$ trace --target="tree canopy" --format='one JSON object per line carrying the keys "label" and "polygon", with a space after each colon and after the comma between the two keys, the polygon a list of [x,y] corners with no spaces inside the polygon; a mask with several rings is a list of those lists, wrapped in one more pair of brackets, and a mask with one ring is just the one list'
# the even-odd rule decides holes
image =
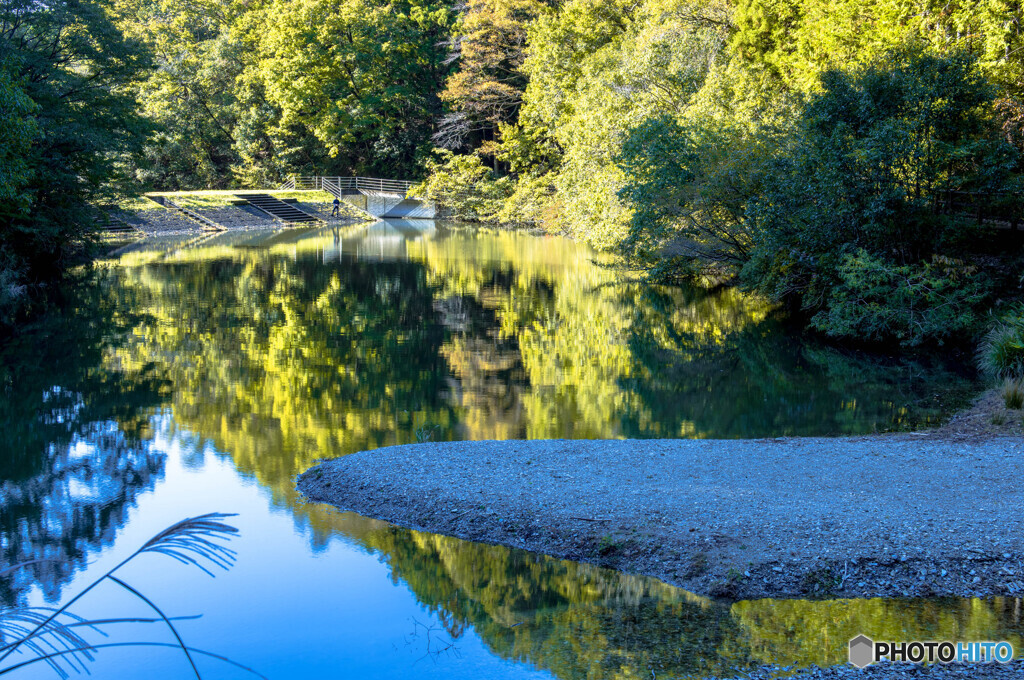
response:
{"label": "tree canopy", "polygon": [[[293,174],[364,174],[416,180],[458,214],[480,220],[537,224],[624,254],[631,265],[663,277],[730,278],[812,315],[822,330],[916,343],[936,335],[904,329],[907,319],[862,327],[830,308],[833,289],[869,284],[853,271],[866,266],[882,290],[901,275],[931,281],[946,258],[977,232],[980,195],[993,222],[1019,220],[1020,155],[1024,148],[1024,52],[1021,3],[1013,0],[563,0],[470,0],[462,5],[434,0],[63,0],[43,6],[18,0],[5,4],[0,66],[4,124],[0,154],[0,215],[4,219],[3,296],[45,273],[88,239],[88,208],[114,201],[130,179],[136,191],[273,186]],[[1000,285],[979,275],[977,295],[988,296]],[[979,301],[973,291],[956,304],[971,306]],[[898,253],[881,252],[895,241]]]}
{"label": "tree canopy", "polygon": [[0,9],[0,111],[0,265],[0,308],[17,292],[17,286],[50,277],[60,269],[90,235],[97,209],[118,196],[132,152],[140,150],[149,129],[126,89],[146,72],[149,64],[145,52],[119,30],[104,0],[59,0],[45,5],[20,0],[4,3]]}

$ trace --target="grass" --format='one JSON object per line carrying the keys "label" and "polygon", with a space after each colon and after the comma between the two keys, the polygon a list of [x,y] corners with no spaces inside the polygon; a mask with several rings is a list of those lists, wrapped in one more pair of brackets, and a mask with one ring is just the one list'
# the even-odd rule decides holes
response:
{"label": "grass", "polygon": [[598,553],[603,556],[609,556],[619,551],[622,545],[616,541],[611,535],[606,535],[602,536],[598,544]]}
{"label": "grass", "polygon": [[175,203],[184,207],[195,208],[212,208],[229,206],[239,200],[233,192],[221,191],[194,191],[190,192],[154,192],[146,196],[165,196]]}
{"label": "grass", "polygon": [[151,210],[162,209],[160,205],[144,196],[140,196],[124,199],[118,204],[118,208],[127,212],[142,212]]}
{"label": "grass", "polygon": [[800,583],[801,590],[805,593],[812,596],[825,598],[831,596],[842,584],[842,580],[839,575],[832,569],[828,567],[823,567],[818,569],[809,571],[802,576]]}
{"label": "grass", "polygon": [[439,426],[428,423],[420,426],[415,431],[416,443],[426,443],[434,440],[434,438],[440,430]]}
{"label": "grass", "polygon": [[1024,382],[1018,379],[1008,379],[1003,382],[1000,392],[1005,404],[1006,408],[1016,410],[1024,409]]}
{"label": "grass", "polygon": [[684,577],[691,578],[698,577],[704,575],[709,570],[709,561],[707,555],[702,552],[698,552],[692,556]]}
{"label": "grass", "polygon": [[[209,208],[229,206],[240,200],[236,193],[256,192],[268,194],[280,200],[289,200],[293,199],[304,202],[319,203],[332,203],[335,197],[327,192],[319,190],[244,190],[240,189],[231,191],[219,190],[187,191],[171,192],[151,192],[145,196],[163,196],[182,206],[194,208]],[[147,209],[160,206],[144,197],[136,199],[131,199],[132,209]]]}
{"label": "grass", "polygon": [[333,195],[325,191],[317,190],[276,190],[263,192],[281,200],[288,199],[295,199],[303,202],[320,203],[332,203],[334,199]]}

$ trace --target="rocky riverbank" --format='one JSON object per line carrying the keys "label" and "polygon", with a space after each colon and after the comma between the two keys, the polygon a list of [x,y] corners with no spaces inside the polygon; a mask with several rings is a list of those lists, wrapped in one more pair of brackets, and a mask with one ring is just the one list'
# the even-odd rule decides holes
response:
{"label": "rocky riverbank", "polygon": [[909,434],[870,437],[740,440],[564,440],[431,443],[383,448],[322,463],[299,477],[299,489],[310,499],[408,527],[484,542],[497,543],[656,577],[701,594],[728,598],[974,595],[1024,595],[1024,438],[995,436],[979,442]]}

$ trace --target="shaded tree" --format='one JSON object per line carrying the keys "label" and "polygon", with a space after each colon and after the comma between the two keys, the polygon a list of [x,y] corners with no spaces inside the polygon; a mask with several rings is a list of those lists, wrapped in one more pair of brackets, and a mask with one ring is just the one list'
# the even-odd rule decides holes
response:
{"label": "shaded tree", "polygon": [[123,162],[139,149],[150,128],[136,112],[134,99],[124,91],[148,66],[147,53],[138,42],[125,37],[111,18],[111,6],[103,0],[62,0],[43,4],[22,0],[13,0],[0,5],[0,92],[8,104],[3,107],[5,145],[2,153],[3,187],[0,191],[0,264],[8,269],[7,282],[32,283],[52,278],[89,242],[97,216],[94,208],[114,201],[124,190]]}

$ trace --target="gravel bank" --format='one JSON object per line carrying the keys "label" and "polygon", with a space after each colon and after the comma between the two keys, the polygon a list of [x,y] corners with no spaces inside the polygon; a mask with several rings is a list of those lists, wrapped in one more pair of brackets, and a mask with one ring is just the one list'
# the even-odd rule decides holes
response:
{"label": "gravel bank", "polygon": [[[786,676],[788,680],[883,680],[925,678],[929,680],[959,680],[1024,678],[1024,662],[1016,661],[1006,664],[958,664],[925,666],[917,664],[899,664],[885,663],[869,666],[863,669],[857,669],[849,665],[843,665],[820,669],[816,668],[802,671],[794,675]],[[779,677],[771,668],[738,677],[744,680],[766,680]]]}
{"label": "gravel bank", "polygon": [[657,577],[700,594],[733,598],[809,596],[836,597],[971,595],[1024,595],[1024,438],[1004,436],[973,443],[931,436],[891,435],[870,437],[743,440],[564,440],[431,443],[383,448],[322,463],[299,477],[298,488],[310,499],[408,527],[491,543],[497,543]]}

